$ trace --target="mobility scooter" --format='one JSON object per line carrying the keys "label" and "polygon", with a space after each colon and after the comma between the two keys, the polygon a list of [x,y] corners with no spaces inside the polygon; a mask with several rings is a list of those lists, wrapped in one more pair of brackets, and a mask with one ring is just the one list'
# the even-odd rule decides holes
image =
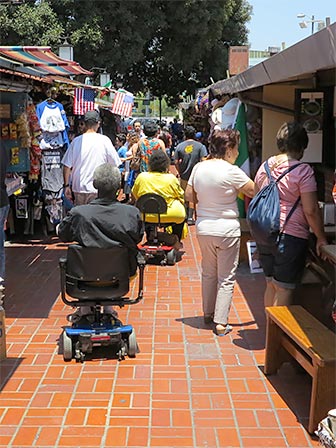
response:
{"label": "mobility scooter", "polygon": [[[80,308],[76,319],[72,321],[72,325],[64,327],[60,340],[64,361],[70,361],[74,358],[78,361],[83,361],[86,354],[91,354],[96,346],[108,347],[121,361],[126,356],[135,357],[137,352],[137,345],[135,332],[132,325],[124,325],[114,315],[111,311],[107,312],[105,307],[117,306],[121,307],[138,303],[143,297],[143,285],[145,261],[141,253],[138,254],[137,267],[139,273],[137,297],[133,299],[125,296],[129,291],[129,259],[127,247],[118,246],[106,249],[92,248],[86,248],[75,244],[68,246],[67,257],[60,259],[61,291],[61,296],[64,303],[70,306]],[[81,313],[81,309],[90,311]]]}
{"label": "mobility scooter", "polygon": [[[141,196],[135,204],[142,214],[142,219],[144,223],[147,239],[145,243],[138,246],[145,259],[148,264],[174,265],[176,263],[178,250],[176,248],[176,243],[179,241],[176,235],[167,233],[166,228],[175,224],[176,223],[161,223],[161,215],[167,213],[167,203],[163,197],[154,193],[148,193]],[[150,214],[155,216],[155,222],[150,222],[145,218]]]}

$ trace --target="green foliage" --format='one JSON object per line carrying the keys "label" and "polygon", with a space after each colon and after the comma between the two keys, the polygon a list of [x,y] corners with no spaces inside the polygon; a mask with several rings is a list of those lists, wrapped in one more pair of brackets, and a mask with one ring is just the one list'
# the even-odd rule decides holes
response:
{"label": "green foliage", "polygon": [[7,41],[6,40],[9,38],[11,30],[11,25],[12,21],[8,9],[5,5],[0,5],[0,21],[1,25],[0,30],[0,40],[2,43]]}
{"label": "green foliage", "polygon": [[[56,14],[46,1],[35,5],[34,3],[26,3],[19,6],[10,5],[0,10],[4,12],[6,25],[4,33],[1,29],[0,39],[2,44],[13,45],[38,45],[42,46],[47,45],[58,45],[60,36],[64,33],[64,29],[58,19]],[[2,15],[0,15],[2,23]]]}
{"label": "green foliage", "polygon": [[14,45],[51,45],[54,51],[61,41],[61,37],[67,36],[74,46],[75,59],[87,68],[95,66],[106,67],[114,82],[121,79],[124,87],[136,92],[150,89],[151,93],[159,97],[166,97],[169,104],[174,104],[179,101],[182,92],[189,94],[194,92],[196,88],[211,84],[210,78],[217,80],[224,77],[227,69],[228,45],[246,44],[248,31],[245,25],[250,18],[251,8],[247,0],[51,0],[36,4],[33,0],[26,0],[26,4],[16,7],[0,7],[0,20],[2,24],[0,35],[1,44]]}

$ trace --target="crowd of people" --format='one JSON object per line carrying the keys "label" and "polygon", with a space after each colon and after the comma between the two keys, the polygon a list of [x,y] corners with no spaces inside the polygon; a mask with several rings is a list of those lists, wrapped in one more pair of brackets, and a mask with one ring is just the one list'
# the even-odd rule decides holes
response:
{"label": "crowd of people", "polygon": [[[118,134],[114,146],[108,137],[97,133],[100,125],[99,112],[90,111],[85,114],[83,122],[83,133],[73,139],[62,160],[64,179],[64,195],[74,206],[58,227],[58,235],[64,241],[76,241],[84,246],[106,248],[118,244],[127,245],[130,255],[130,272],[134,273],[137,245],[143,237],[143,231],[140,214],[134,205],[141,196],[149,192],[160,194],[166,200],[168,208],[163,221],[174,223],[173,230],[179,241],[183,238],[186,225],[196,225],[196,233],[202,256],[202,298],[204,322],[213,325],[216,334],[222,336],[231,331],[229,316],[239,256],[240,234],[240,222],[236,199],[239,193],[252,198],[267,180],[263,163],[259,169],[254,180],[250,179],[235,163],[239,153],[240,131],[230,129],[214,131],[208,141],[208,149],[201,141],[192,125],[183,128],[175,119],[170,129],[166,127],[159,128],[155,122],[146,122],[143,129],[140,122],[135,121],[133,130],[125,134]],[[320,255],[320,249],[326,242],[317,201],[317,190],[313,170],[308,164],[302,164],[299,168],[287,174],[279,183],[281,204],[280,215],[282,224],[293,204],[299,196],[300,201],[283,233],[275,250],[257,244],[260,255],[260,261],[266,277],[265,306],[290,304],[293,298],[293,291],[301,277],[311,229],[317,237],[316,250]],[[268,160],[273,176],[278,177],[287,168],[301,159],[308,144],[307,132],[299,123],[284,123],[276,137],[279,153]],[[1,215],[3,220],[8,206],[1,184]],[[4,277],[4,259],[0,276]],[[172,162],[177,170],[171,168]]]}

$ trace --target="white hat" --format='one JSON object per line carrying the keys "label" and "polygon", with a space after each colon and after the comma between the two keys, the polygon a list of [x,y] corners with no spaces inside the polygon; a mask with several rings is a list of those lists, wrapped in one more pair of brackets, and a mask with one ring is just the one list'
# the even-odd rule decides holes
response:
{"label": "white hat", "polygon": [[222,129],[225,129],[232,128],[234,123],[234,120],[239,102],[238,98],[234,98],[230,100],[222,107],[221,111],[222,113],[221,121],[221,125]]}
{"label": "white hat", "polygon": [[212,112],[211,117],[212,120],[214,124],[221,124],[222,117],[222,113],[220,108],[216,109]]}

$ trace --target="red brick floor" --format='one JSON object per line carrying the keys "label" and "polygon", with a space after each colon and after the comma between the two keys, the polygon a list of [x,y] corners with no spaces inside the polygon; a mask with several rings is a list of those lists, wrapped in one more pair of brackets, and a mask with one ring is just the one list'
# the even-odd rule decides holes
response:
{"label": "red brick floor", "polygon": [[290,365],[284,366],[278,375],[266,378],[263,373],[265,326],[262,298],[264,283],[262,274],[250,275],[244,262],[240,265],[231,313],[232,333],[219,339],[203,324],[200,293],[200,255],[193,227],[184,247],[185,252],[181,261],[173,267],[147,266],[146,271],[144,301],[119,312],[121,319],[134,325],[140,350],[136,358],[119,362],[111,357],[95,357],[82,363],[65,363],[58,349],[58,339],[70,310],[59,298],[59,278],[57,262],[65,249],[56,239],[48,244],[10,245],[7,249],[8,282],[6,302],[7,360],[1,362],[0,427],[0,447],[13,447],[170,447],[216,448],[237,447],[313,447],[319,445],[306,431],[310,390],[309,376],[296,374]]}

